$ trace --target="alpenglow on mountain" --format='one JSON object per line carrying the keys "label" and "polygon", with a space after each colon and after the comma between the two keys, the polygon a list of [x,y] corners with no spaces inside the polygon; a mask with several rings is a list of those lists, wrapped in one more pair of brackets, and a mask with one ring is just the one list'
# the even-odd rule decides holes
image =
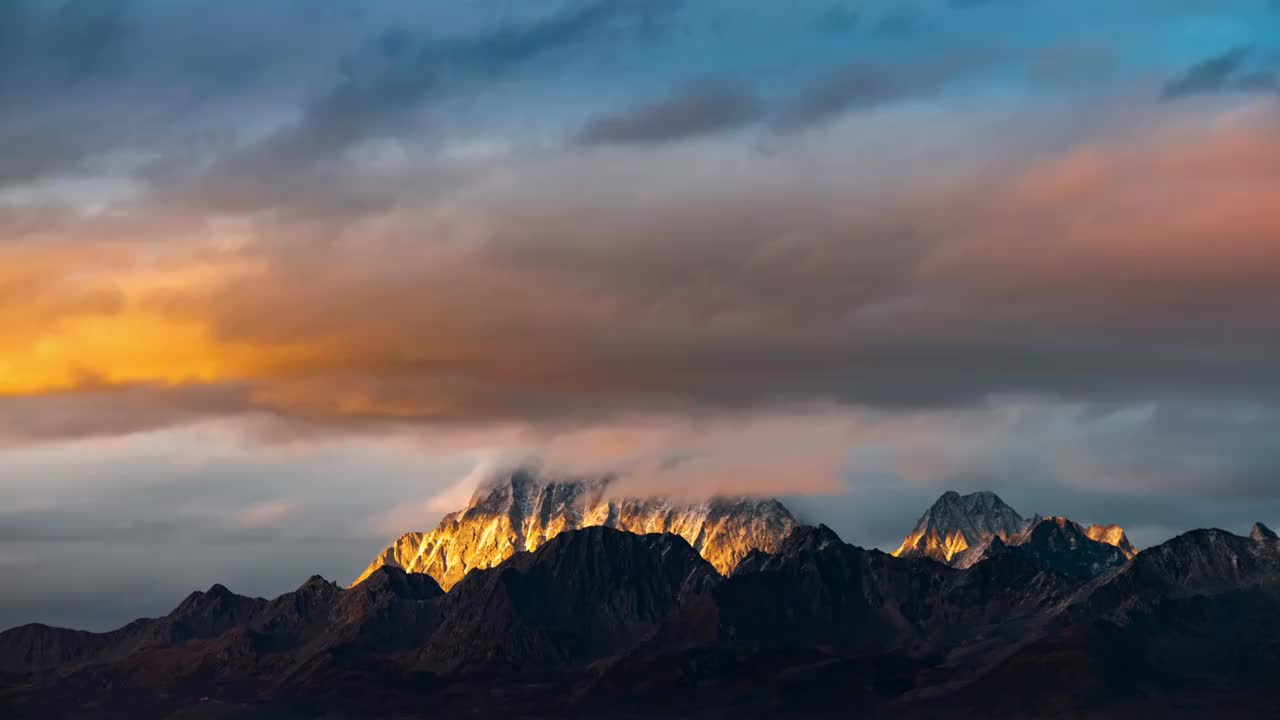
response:
{"label": "alpenglow on mountain", "polygon": [[472,570],[493,567],[520,551],[533,551],[563,531],[602,526],[639,534],[670,533],[682,537],[723,575],[727,575],[752,549],[772,553],[799,523],[781,503],[773,499],[717,497],[698,503],[681,502],[662,497],[638,498],[610,496],[610,479],[549,480],[538,477],[533,470],[520,469],[494,478],[478,487],[467,507],[444,517],[433,532],[408,532],[380,553],[352,584],[359,584],[382,566],[401,568],[409,572],[430,574],[446,591]]}
{"label": "alpenglow on mountain", "polygon": [[927,557],[945,563],[967,567],[990,554],[989,549],[1023,544],[1032,538],[1034,529],[1043,523],[1053,521],[1060,531],[1080,536],[1070,542],[1076,546],[1092,542],[1115,548],[1123,559],[1132,558],[1137,552],[1119,525],[1092,525],[1085,527],[1061,518],[1044,518],[1038,514],[1026,520],[990,490],[963,495],[950,490],[941,496],[920,519],[893,555],[899,557]]}

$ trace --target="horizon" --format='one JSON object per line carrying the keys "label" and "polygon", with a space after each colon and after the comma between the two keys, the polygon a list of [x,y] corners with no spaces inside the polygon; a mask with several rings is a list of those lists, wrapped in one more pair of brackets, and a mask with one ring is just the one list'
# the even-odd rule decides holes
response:
{"label": "horizon", "polygon": [[616,477],[629,494],[766,496],[859,547],[893,550],[943,491],[992,490],[1018,511],[1121,526],[1140,550],[1199,527],[1247,535],[1253,522],[1280,527],[1280,202],[1280,1],[1142,0],[1096,8],[1044,0],[812,0],[755,8],[724,0],[565,0],[459,3],[9,0],[0,4],[0,578],[0,629],[36,622],[101,631],[167,612],[192,590],[221,584],[251,596],[276,597],[316,573],[345,584],[402,532],[430,530],[493,472],[526,461],[555,477]]}

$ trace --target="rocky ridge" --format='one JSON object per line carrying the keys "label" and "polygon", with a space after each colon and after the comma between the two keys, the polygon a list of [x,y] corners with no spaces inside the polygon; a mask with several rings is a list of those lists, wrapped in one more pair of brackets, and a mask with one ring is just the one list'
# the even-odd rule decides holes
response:
{"label": "rocky ridge", "polygon": [[26,625],[0,634],[0,712],[16,720],[91,717],[107,720],[353,717],[416,718],[425,706],[440,714],[474,717],[846,717],[852,706],[872,717],[1267,717],[1275,715],[1274,675],[1280,671],[1280,542],[1260,526],[1248,538],[1213,529],[1192,531],[1150,549],[1096,579],[1047,566],[1039,551],[1087,559],[1093,544],[1123,555],[1063,518],[1046,518],[1018,546],[990,537],[988,557],[963,570],[922,557],[900,558],[847,545],[830,528],[797,526],[770,552],[754,550],[725,578],[682,538],[671,534],[638,535],[600,526],[562,532],[533,551],[518,553],[493,568],[471,572],[447,594],[429,577],[384,565],[350,590],[316,577],[274,600],[238,596],[220,585],[192,595],[170,614],[101,634]]}
{"label": "rocky ridge", "polygon": [[1088,562],[1099,561],[1109,568],[1138,554],[1119,525],[1092,525],[1085,527],[1064,518],[1044,518],[1038,514],[1028,519],[1024,518],[991,491],[982,491],[964,495],[948,490],[921,517],[914,528],[892,554],[897,557],[925,557],[961,568],[968,568],[987,557],[1028,542],[1035,531],[1047,521],[1052,522],[1041,531],[1040,544],[1051,543],[1058,551],[1085,549],[1092,557]]}
{"label": "rocky ridge", "polygon": [[447,591],[473,570],[493,567],[519,552],[533,551],[564,531],[599,526],[640,534],[669,533],[682,537],[720,573],[727,575],[751,550],[773,551],[799,523],[777,499],[717,497],[699,503],[687,503],[659,497],[649,498],[613,497],[610,479],[544,479],[528,468],[501,474],[477,488],[466,508],[445,516],[434,531],[406,533],[379,554],[352,584],[359,584],[380,567],[387,566],[430,575]]}

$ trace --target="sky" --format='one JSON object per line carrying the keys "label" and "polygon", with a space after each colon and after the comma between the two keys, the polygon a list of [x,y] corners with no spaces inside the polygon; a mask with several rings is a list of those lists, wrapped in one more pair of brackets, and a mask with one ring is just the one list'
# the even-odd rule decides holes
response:
{"label": "sky", "polygon": [[168,610],[190,591],[219,583],[254,596],[287,592],[315,573],[346,583],[394,536],[431,527],[488,471],[532,458],[550,475],[619,473],[640,493],[778,495],[806,522],[824,522],[855,544],[892,549],[941,491],[993,489],[1020,511],[1123,524],[1140,547],[1202,525],[1244,532],[1254,520],[1280,525],[1280,30],[1276,0],[820,0],[749,4],[727,0],[331,0],[4,0],[0,19],[0,628],[35,621],[101,630]]}

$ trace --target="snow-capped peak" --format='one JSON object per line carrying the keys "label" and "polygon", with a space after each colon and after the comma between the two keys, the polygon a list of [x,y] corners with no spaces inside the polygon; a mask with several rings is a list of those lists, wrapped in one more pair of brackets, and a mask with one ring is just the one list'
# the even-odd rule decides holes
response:
{"label": "snow-capped peak", "polygon": [[519,551],[532,551],[561,532],[597,525],[638,533],[670,533],[679,535],[725,575],[753,548],[772,553],[799,523],[781,503],[774,499],[717,497],[698,502],[685,502],[664,497],[611,497],[608,492],[612,478],[557,479],[541,477],[536,469],[522,468],[490,477],[478,487],[467,507],[446,516],[433,532],[409,532],[379,554],[353,584],[358,584],[380,567],[388,565],[431,575],[446,590],[472,569],[492,567]]}
{"label": "snow-capped peak", "polygon": [[1128,559],[1137,553],[1119,525],[1092,525],[1086,528],[1064,518],[1044,518],[1038,513],[1026,520],[992,491],[981,491],[962,496],[954,491],[946,491],[925,513],[893,554],[900,557],[927,557],[943,562],[965,566],[975,563],[984,556],[992,539],[998,539],[1001,545],[1017,545],[1025,541],[1034,529],[1048,522],[1073,537],[1077,536],[1115,547]]}

